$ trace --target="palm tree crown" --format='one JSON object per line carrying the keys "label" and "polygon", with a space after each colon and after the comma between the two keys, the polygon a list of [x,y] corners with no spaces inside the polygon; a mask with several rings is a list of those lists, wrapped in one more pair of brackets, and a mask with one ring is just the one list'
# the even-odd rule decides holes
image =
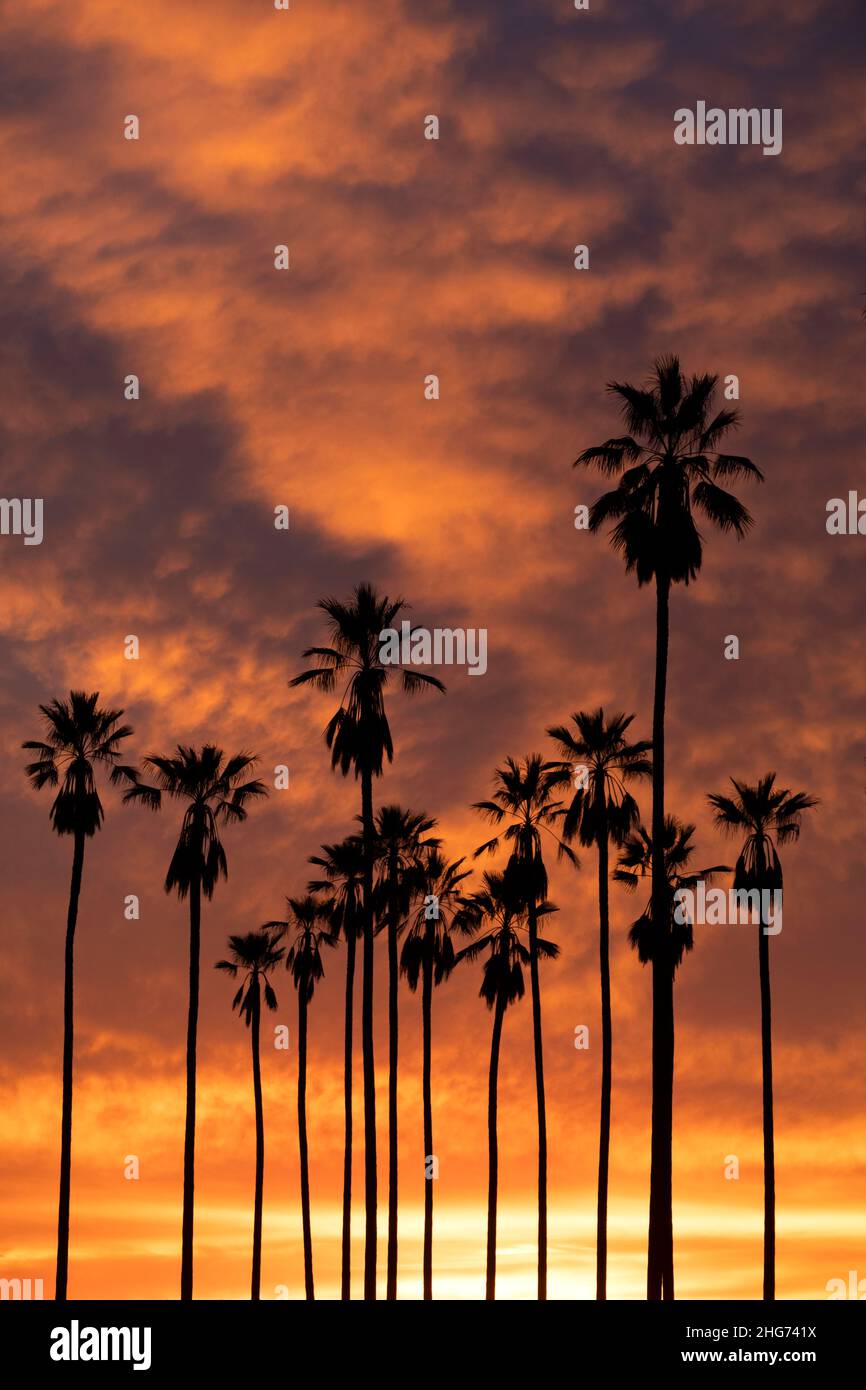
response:
{"label": "palm tree crown", "polygon": [[719,479],[746,478],[763,481],[761,470],[747,457],[717,451],[725,435],[739,424],[739,410],[726,408],[714,413],[712,403],[718,377],[708,374],[683,377],[677,356],[658,358],[648,387],[641,389],[625,383],[609,382],[607,390],[618,397],[628,433],[583,451],[574,464],[594,467],[607,476],[621,475],[617,488],[599,497],[590,510],[590,530],[596,531],[609,521],[616,521],[610,539],[642,586],[660,574],[673,583],[695,579],[702,562],[702,542],[694,516],[696,510],[717,527],[743,537],[752,525],[752,516],[736,497],[719,485]]}
{"label": "palm tree crown", "polygon": [[424,851],[440,847],[441,840],[428,834],[436,825],[435,819],[392,804],[382,806],[376,814],[376,838],[375,849],[379,864],[379,877],[377,887],[377,910],[381,919],[389,916],[392,903],[396,903],[397,917],[393,925],[396,930],[402,928],[413,895],[423,876]]}
{"label": "palm tree crown", "polygon": [[228,875],[226,856],[219,834],[220,824],[245,821],[246,805],[251,798],[267,796],[267,789],[261,781],[244,778],[258,760],[252,754],[241,753],[225,760],[221,749],[209,744],[199,749],[178,744],[175,756],[147,756],[143,761],[156,775],[156,787],[142,783],[137,773],[127,779],[133,783],[124,795],[124,802],[139,801],[149,809],[160,810],[163,795],[188,803],[183,816],[181,830],[165,880],[166,892],[176,890],[181,900],[186,896],[194,879],[198,879],[206,897],[211,899],[217,882]]}
{"label": "palm tree crown", "polygon": [[229,940],[229,958],[216,962],[215,968],[237,977],[239,971],[243,971],[243,980],[232,1002],[232,1008],[237,1009],[249,1028],[259,1002],[262,985],[267,1008],[274,1011],[277,1007],[276,995],[267,977],[280,962],[284,954],[284,948],[278,946],[281,934],[263,927],[243,935],[230,935]]}
{"label": "palm tree crown", "polygon": [[291,972],[294,984],[299,994],[308,1003],[313,997],[316,985],[324,977],[324,964],[321,950],[322,946],[335,947],[337,939],[330,929],[326,907],[312,893],[299,898],[287,897],[286,902],[288,913],[286,920],[268,922],[266,927],[279,933],[294,930],[294,938],[286,951],[285,960],[286,968]]}
{"label": "palm tree crown", "polygon": [[[550,727],[547,734],[559,744],[561,754],[586,768],[586,776],[578,786],[561,824],[565,840],[577,838],[583,846],[595,845],[603,834],[619,845],[639,821],[639,807],[625,785],[629,781],[650,776],[652,767],[648,754],[652,746],[646,739],[629,745],[624,736],[635,716],[616,712],[607,719],[603,708],[590,712],[580,711],[572,715],[574,730],[565,725]],[[573,765],[563,764],[561,775],[563,781],[572,779]]]}
{"label": "palm tree crown", "polygon": [[425,959],[428,954],[433,973],[433,982],[437,985],[447,978],[456,963],[453,932],[470,935],[477,929],[478,914],[474,900],[463,892],[462,885],[471,874],[471,870],[463,869],[464,858],[448,863],[437,847],[426,851],[417,885],[417,906],[411,915],[401,955],[400,967],[413,993],[418,988]]}
{"label": "palm tree crown", "polygon": [[[511,757],[495,773],[495,789],[491,800],[474,803],[473,809],[478,810],[495,825],[507,824],[501,837],[512,848],[507,873],[517,881],[528,898],[544,899],[548,885],[541,845],[541,830],[549,831],[556,841],[559,855],[567,857],[576,866],[578,857],[553,833],[552,828],[565,814],[563,802],[554,798],[554,791],[561,782],[561,764],[544,760],[540,753],[532,753],[519,762]],[[474,857],[494,852],[499,848],[500,836],[495,836],[477,848]]]}
{"label": "palm tree crown", "polygon": [[331,646],[306,648],[303,658],[316,658],[317,666],[298,675],[290,683],[292,687],[311,683],[325,692],[334,691],[339,677],[346,682],[339,707],[327,725],[325,735],[334,768],[339,767],[345,777],[353,768],[357,778],[365,766],[373,776],[381,775],[385,759],[393,760],[393,743],[384,704],[384,693],[390,673],[398,671],[404,691],[411,695],[426,686],[445,691],[442,682],[427,673],[384,665],[380,658],[380,636],[385,629],[392,628],[405,605],[404,600],[380,596],[371,585],[358,585],[349,604],[331,597],[319,601],[318,605],[329,618]]}
{"label": "palm tree crown", "polygon": [[[669,914],[667,945],[673,975],[682,962],[684,954],[694,948],[693,925],[690,921],[679,922],[675,911],[677,891],[693,889],[701,879],[708,884],[720,873],[729,872],[729,865],[716,865],[685,872],[695,849],[692,839],[696,828],[693,824],[682,823],[675,816],[666,816],[663,844]],[[653,844],[649,831],[642,825],[625,839],[614,878],[632,891],[651,873]],[[642,965],[655,959],[657,935],[654,930],[650,903],[629,930],[629,942],[637,952]]]}
{"label": "palm tree crown", "polygon": [[441,842],[435,838],[427,840],[423,839],[436,824],[436,820],[423,813],[417,813],[394,804],[380,806],[375,819],[379,853],[384,857],[389,850],[393,850],[406,868],[418,863],[421,850],[438,846]]}
{"label": "palm tree crown", "polygon": [[[530,951],[519,935],[526,919],[526,911],[521,896],[505,873],[484,872],[483,887],[470,896],[471,910],[479,924],[487,924],[481,935],[458,953],[457,962],[475,960],[486,951],[479,995],[492,1010],[500,1001],[507,1007],[521,999],[525,993],[524,970],[530,963]],[[537,938],[539,958],[557,959],[560,948],[553,942]],[[540,918],[558,911],[555,905],[545,900],[538,904],[537,914]]]}
{"label": "palm tree crown", "polygon": [[124,711],[100,709],[98,692],[71,691],[68,700],[55,700],[39,707],[45,719],[46,735],[45,741],[27,741],[21,747],[38,754],[38,759],[26,766],[26,773],[37,791],[46,786],[59,788],[50,810],[51,825],[58,835],[79,833],[91,838],[102,825],[103,809],[96,786],[95,772],[98,765],[108,769],[111,782],[116,784],[132,774],[132,769],[119,764],[119,742],[132,734],[131,726],[118,724]]}
{"label": "palm tree crown", "polygon": [[776,773],[770,771],[753,786],[731,779],[735,797],[711,794],[708,798],[714,808],[716,825],[728,834],[743,832],[745,837],[735,868],[734,887],[739,888],[752,887],[773,888],[782,886],[782,868],[776,846],[794,842],[799,838],[802,813],[818,804],[818,799],[803,792],[795,792],[775,786]]}
{"label": "palm tree crown", "polygon": [[332,934],[347,940],[353,935],[357,938],[363,929],[363,842],[360,836],[352,835],[337,843],[328,843],[321,846],[321,854],[308,856],[308,862],[321,870],[325,877],[309,880],[308,893],[319,896],[322,908],[330,923]]}

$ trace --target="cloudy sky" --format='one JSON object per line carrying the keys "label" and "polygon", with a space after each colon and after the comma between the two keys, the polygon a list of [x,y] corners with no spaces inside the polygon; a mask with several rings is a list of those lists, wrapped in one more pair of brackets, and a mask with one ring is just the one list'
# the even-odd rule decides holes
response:
{"label": "cloudy sky", "polygon": [[[128,711],[134,757],[201,740],[259,753],[264,777],[285,762],[292,782],[226,836],[231,876],[206,911],[199,1067],[196,1288],[201,1297],[246,1296],[254,1167],[248,1036],[230,1009],[231,983],[210,969],[232,933],[274,917],[308,879],[307,855],[352,829],[358,787],[331,773],[322,735],[333,701],[289,686],[304,647],[323,638],[315,600],[367,580],[410,601],[416,623],[488,629],[488,673],[446,672],[448,694],[391,703],[396,757],[376,795],[433,814],[454,858],[487,837],[470,803],[486,796],[498,761],[549,746],[544,728],[596,704],[635,713],[635,733],[650,734],[654,608],[601,538],[574,529],[574,507],[597,496],[599,481],[570,467],[579,450],[620,430],[605,381],[643,379],[657,354],[678,352],[686,370],[738,376],[743,422],[735,447],[763,468],[766,484],[743,491],[757,524],[745,543],[709,536],[701,579],[672,599],[667,802],[696,826],[698,864],[731,857],[710,826],[705,793],[767,772],[822,799],[785,859],[785,929],[773,940],[779,1297],[824,1298],[826,1281],[865,1266],[863,884],[866,732],[864,537],[827,535],[826,502],[866,485],[863,474],[864,240],[863,19],[856,0],[596,0],[582,13],[565,0],[382,0],[377,4],[158,0],[23,0],[0,19],[2,495],[44,498],[44,543],[0,536],[2,831],[0,1273],[53,1277],[59,1126],[63,937],[71,845],[50,834],[47,798],[28,789],[20,743],[41,733],[37,704],[79,686]],[[105,829],[88,848],[78,941],[70,1296],[175,1297],[178,1290],[187,942],[185,909],[161,889],[178,818],[124,807],[108,788]],[[677,982],[674,1214],[679,1296],[760,1296],[761,1132],[757,946],[751,929],[704,926]],[[581,872],[551,866],[561,958],[542,978],[550,1133],[551,1297],[592,1297],[600,1055],[594,858],[586,852]],[[441,1296],[483,1296],[488,1016],[467,966],[435,997],[436,1289]],[[609,1287],[614,1298],[644,1291],[649,1152],[650,980],[625,941],[634,901],[613,891],[614,1072]],[[500,1294],[533,1296],[535,1144],[529,1002],[507,1019],[501,1077]],[[334,954],[312,1011],[309,1101],[318,1292],[339,1291],[343,954]],[[293,1053],[265,1049],[267,1157],[263,1292],[303,1293]],[[401,1295],[419,1296],[422,1169],[419,1000],[401,997]],[[677,146],[673,112],[697,103],[783,109],[783,148]],[[279,977],[277,1021],[296,1021],[291,979]],[[380,975],[376,1061],[383,1102],[386,1050]],[[740,636],[740,661],[723,659],[726,635]],[[590,269],[574,270],[574,245],[589,245]],[[574,1050],[576,1025],[590,1026],[590,1051]],[[128,893],[140,895],[140,921],[122,915]],[[140,377],[140,400],[123,399],[127,374]],[[276,245],[290,247],[290,270],[274,270]],[[139,116],[140,139],[122,138],[126,115]],[[140,659],[123,659],[126,635],[139,636]],[[291,508],[289,532],[273,526],[277,505]],[[122,1176],[127,1154],[140,1158],[139,1181]],[[423,139],[428,114],[440,118],[439,141]],[[427,375],[439,376],[440,399],[424,399]],[[739,1182],[723,1178],[730,1154],[740,1158]]]}

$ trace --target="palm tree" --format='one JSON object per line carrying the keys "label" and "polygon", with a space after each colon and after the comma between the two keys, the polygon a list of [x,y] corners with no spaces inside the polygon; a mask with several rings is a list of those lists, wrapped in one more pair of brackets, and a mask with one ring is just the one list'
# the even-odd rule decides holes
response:
{"label": "palm tree", "polygon": [[388,946],[389,1093],[389,1173],[386,1299],[395,1300],[397,1291],[398,1210],[398,987],[399,975],[398,936],[404,924],[411,903],[413,879],[421,870],[421,854],[425,848],[439,846],[439,839],[424,838],[435,825],[435,820],[394,805],[381,806],[376,818],[376,852],[380,867],[377,897],[381,905],[379,916],[386,923]]}
{"label": "palm tree", "polygon": [[[473,805],[495,825],[507,824],[502,837],[510,845],[511,852],[505,872],[525,906],[528,920],[538,1132],[538,1299],[546,1299],[547,1271],[547,1135],[544,1081],[538,940],[538,906],[547,896],[547,874],[541,847],[541,829],[552,833],[551,828],[564,814],[563,803],[553,799],[553,791],[560,781],[560,764],[546,761],[538,753],[527,756],[521,763],[509,757],[504,767],[496,770],[494,798]],[[501,837],[496,836],[478,848],[474,855],[496,852]],[[554,835],[559,851],[576,866],[578,862],[573,852]]]}
{"label": "palm tree", "polygon": [[[646,389],[611,381],[606,389],[618,399],[628,433],[583,451],[574,464],[593,466],[609,478],[621,474],[618,486],[597,499],[590,511],[590,529],[594,532],[612,520],[611,542],[641,586],[656,581],[656,648],[652,738],[653,754],[652,836],[656,849],[652,914],[659,937],[665,935],[667,910],[663,852],[665,817],[665,713],[671,584],[694,581],[702,564],[702,540],[695,521],[696,511],[722,531],[745,537],[753,519],[737,498],[718,484],[720,479],[739,478],[763,479],[759,468],[746,457],[718,452],[717,446],[739,422],[739,411],[726,408],[712,413],[717,376],[683,377],[677,356],[658,358]],[[653,958],[652,1131],[647,1287],[648,1299],[673,1299],[672,1166],[673,1002],[671,981],[659,950]]]}
{"label": "palm tree", "polygon": [[278,946],[279,935],[264,928],[241,935],[229,936],[230,959],[219,960],[215,967],[236,977],[240,968],[245,974],[232,1003],[251,1030],[251,1038],[256,1134],[256,1152],[251,1299],[257,1302],[260,1298],[264,1160],[264,1125],[260,1057],[260,1029],[262,985],[267,1009],[276,1010],[277,998],[267,977],[284,955],[284,949]]}
{"label": "palm tree", "polygon": [[353,1045],[354,984],[357,939],[363,928],[363,845],[360,836],[351,836],[337,844],[322,845],[322,854],[310,856],[308,862],[321,868],[325,877],[308,883],[308,892],[321,895],[333,936],[344,938],[347,946],[345,1000],[344,1049],[344,1122],[345,1126],[341,1259],[341,1299],[348,1300],[351,1294],[351,1196],[353,1132],[353,1088],[352,1083]]}
{"label": "palm tree", "polygon": [[761,1012],[764,1173],[764,1248],[763,1299],[775,1301],[775,1190],[774,1129],[769,934],[765,920],[763,891],[783,890],[783,872],[776,846],[794,842],[799,838],[802,814],[818,804],[817,799],[804,792],[795,792],[775,786],[776,773],[770,771],[753,786],[731,779],[735,793],[734,797],[712,794],[708,798],[715,811],[715,823],[727,834],[743,834],[744,840],[735,866],[734,889],[762,892],[758,941]]}
{"label": "palm tree", "polygon": [[[607,1211],[612,1085],[612,1031],[609,944],[609,906],[608,873],[609,843],[619,846],[639,821],[638,804],[627,789],[626,782],[651,775],[650,742],[627,743],[625,735],[635,716],[615,713],[608,720],[602,707],[593,712],[580,711],[572,715],[573,729],[563,725],[548,729],[548,734],[557,741],[563,757],[574,759],[584,771],[563,821],[563,837],[568,841],[578,838],[583,846],[597,846],[599,911],[602,1036],[602,1061],[597,1218],[597,1299],[606,1300],[607,1248]],[[572,778],[573,766],[565,765],[562,776]]]}
{"label": "palm tree", "polygon": [[111,782],[116,784],[128,770],[119,765],[121,739],[131,736],[132,728],[118,723],[124,711],[100,709],[98,692],[71,691],[68,700],[55,700],[39,707],[45,723],[45,739],[25,742],[22,747],[37,754],[36,760],[26,766],[26,774],[37,791],[46,786],[58,789],[49,813],[52,829],[59,835],[73,836],[73,856],[65,941],[61,1135],[61,1146],[55,1300],[67,1301],[71,1173],[74,1021],[74,943],[83,870],[86,838],[93,837],[103,822],[103,809],[97,789],[96,774],[98,767],[108,771]]}
{"label": "palm tree", "polygon": [[[488,954],[484,963],[480,996],[494,1013],[488,1088],[488,1146],[489,1150],[486,1282],[486,1300],[495,1300],[497,1211],[498,1203],[498,1076],[502,1031],[506,1009],[524,996],[524,968],[531,963],[531,952],[519,937],[519,930],[527,919],[527,909],[524,897],[511,876],[488,872],[483,875],[484,887],[470,897],[479,925],[487,924],[487,931],[458,953],[457,961],[474,960],[485,950]],[[559,953],[558,945],[536,936],[536,957],[555,959]],[[557,910],[553,904],[542,901],[535,904],[535,914],[538,919]]]}
{"label": "palm tree", "polygon": [[290,970],[298,996],[298,1084],[297,1096],[305,1283],[306,1299],[315,1299],[313,1272],[308,1144],[306,1116],[306,1095],[308,1007],[313,997],[316,984],[323,978],[324,968],[321,951],[322,946],[334,947],[337,939],[327,928],[328,911],[315,896],[309,893],[302,898],[287,898],[288,920],[268,923],[268,927],[285,931],[294,928],[295,936],[286,953],[286,967]]}
{"label": "palm tree", "polygon": [[[670,986],[671,1009],[668,1022],[669,1040],[671,1107],[673,1094],[674,1042],[673,980],[686,952],[691,951],[694,943],[693,926],[686,909],[675,896],[681,891],[694,890],[700,880],[710,883],[718,873],[728,872],[728,866],[716,865],[686,873],[694,848],[692,838],[696,828],[669,815],[665,819],[662,847],[664,870],[664,931],[660,937],[657,927],[658,918],[655,914],[654,879],[650,900],[629,930],[629,943],[637,952],[641,964],[651,964],[655,974],[660,970]],[[640,881],[652,876],[656,862],[653,838],[642,824],[624,840],[614,878],[633,892]],[[673,1298],[672,1286],[666,1283],[664,1293],[666,1299]]]}
{"label": "palm tree", "polygon": [[434,1156],[432,1102],[432,989],[448,977],[456,962],[453,940],[455,931],[469,936],[476,928],[478,918],[461,887],[471,872],[462,868],[464,859],[447,863],[437,847],[425,850],[415,899],[420,902],[410,921],[399,964],[413,993],[421,982],[422,995],[422,1085],[425,1173],[423,1258],[423,1298],[430,1301],[432,1296],[433,1175],[427,1168]]}
{"label": "palm tree", "polygon": [[198,749],[180,744],[173,755],[145,757],[144,766],[155,776],[156,786],[143,783],[137,770],[130,771],[124,802],[138,802],[155,812],[161,809],[163,795],[185,804],[180,833],[165,879],[165,892],[176,891],[180,900],[189,899],[190,941],[186,1069],[186,1105],[184,1154],[181,1280],[181,1300],[193,1299],[193,1248],[197,1032],[198,1025],[202,894],[210,901],[220,878],[228,878],[227,856],[219,836],[221,825],[245,821],[250,799],[268,794],[261,780],[244,780],[258,759],[245,752],[226,759],[221,748],[208,744]]}
{"label": "palm tree", "polygon": [[[692,839],[696,827],[668,814],[665,821],[663,848],[666,914],[661,951],[652,910],[652,897],[629,930],[629,943],[637,952],[641,964],[654,963],[659,958],[672,982],[686,953],[694,948],[693,924],[689,918],[686,900],[676,895],[695,891],[698,882],[711,883],[717,875],[731,871],[729,865],[715,865],[686,872],[695,848]],[[614,879],[632,891],[652,873],[654,847],[651,834],[641,825],[624,838]]]}
{"label": "palm tree", "polygon": [[361,783],[361,817],[364,854],[363,908],[362,1023],[365,1129],[365,1299],[376,1299],[377,1209],[376,1122],[373,1034],[373,955],[374,917],[373,884],[375,837],[372,779],[382,774],[384,762],[393,758],[393,745],[384,702],[385,689],[392,670],[399,670],[403,691],[410,695],[428,686],[444,691],[443,683],[429,674],[383,664],[380,653],[381,633],[394,627],[405,601],[381,596],[368,584],[357,585],[348,604],[329,597],[317,604],[327,615],[331,646],[306,648],[302,657],[315,659],[317,665],[292,679],[290,686],[311,684],[330,694],[340,678],[345,680],[340,704],[324,731],[332,765],[346,777],[351,770]]}

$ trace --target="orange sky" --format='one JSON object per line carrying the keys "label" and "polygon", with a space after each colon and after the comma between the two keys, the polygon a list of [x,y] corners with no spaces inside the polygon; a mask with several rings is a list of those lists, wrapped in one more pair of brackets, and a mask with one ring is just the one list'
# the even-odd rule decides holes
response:
{"label": "orange sky", "polygon": [[[351,830],[358,788],[331,773],[321,736],[332,702],[286,685],[321,634],[313,604],[364,579],[409,599],[420,624],[488,628],[488,674],[445,673],[449,694],[391,706],[397,756],[376,796],[436,815],[450,855],[468,854],[488,833],[468,804],[488,795],[496,763],[545,746],[544,728],[595,704],[636,712],[635,734],[649,736],[654,633],[652,596],[628,579],[602,539],[573,530],[573,511],[601,488],[569,467],[579,450],[618,430],[604,381],[641,379],[656,354],[677,350],[687,370],[738,374],[744,423],[736,447],[760,464],[768,481],[746,497],[758,524],[745,544],[710,537],[700,582],[673,597],[667,804],[697,825],[697,863],[729,859],[706,814],[705,793],[769,770],[822,800],[787,856],[784,932],[773,940],[779,1297],[824,1298],[826,1281],[866,1267],[861,894],[866,697],[862,537],[828,537],[825,503],[862,483],[864,144],[855,5],[802,0],[594,4],[583,14],[562,3],[298,4],[280,14],[266,4],[26,0],[0,19],[3,315],[3,495],[45,498],[44,544],[0,537],[0,811],[5,858],[0,946],[0,1274],[52,1278],[59,1127],[63,931],[70,856],[22,774],[21,740],[39,736],[38,702],[81,686],[128,710],[135,756],[206,738],[290,766],[292,783],[226,836],[231,876],[206,912],[199,1073],[196,1294],[244,1298],[250,1260],[253,1142],[248,1036],[230,1011],[231,985],[211,969],[228,935],[274,917],[308,879],[307,855]],[[105,831],[89,846],[78,938],[70,1296],[175,1297],[178,1289],[187,916],[161,889],[177,819],[124,808],[109,790]],[[755,1298],[761,1291],[761,1156],[757,947],[745,928],[704,927],[678,978],[674,1201],[678,1296]],[[551,1297],[592,1297],[599,1070],[595,863],[587,851],[581,872],[551,867],[561,960],[543,973],[550,1150]],[[436,1295],[483,1296],[489,1018],[468,967],[435,997]],[[609,1294],[643,1296],[649,1141],[649,980],[624,940],[634,902],[613,890],[614,1073]],[[529,1000],[507,1017],[501,1076],[500,1295],[533,1297],[535,1142]],[[317,1292],[339,1291],[343,953],[337,954],[312,1008],[309,1106]],[[267,1155],[263,1295],[303,1293],[293,1054],[265,1049]],[[401,1295],[419,1296],[422,1172],[419,999],[401,991]],[[676,147],[672,112],[698,100],[784,108],[784,152]],[[386,1194],[385,1032],[379,1006],[380,1195]],[[291,980],[280,976],[278,1021],[296,1021]],[[740,662],[722,660],[725,634],[741,636]],[[141,896],[141,921],[123,920],[125,894]],[[573,270],[574,244],[590,245],[590,271]],[[291,531],[274,532],[275,505],[291,507]],[[125,634],[140,636],[141,660],[123,660]],[[140,1156],[140,1181],[123,1180],[124,1155]],[[426,114],[440,115],[440,141],[422,139]],[[125,403],[122,382],[139,374],[142,399]],[[290,245],[290,272],[272,269],[278,243]],[[141,119],[140,141],[121,138],[127,113]],[[440,376],[441,400],[424,401],[426,374]],[[741,1180],[724,1181],[725,1155],[739,1155]],[[579,1023],[591,1028],[589,1053],[572,1046]]]}

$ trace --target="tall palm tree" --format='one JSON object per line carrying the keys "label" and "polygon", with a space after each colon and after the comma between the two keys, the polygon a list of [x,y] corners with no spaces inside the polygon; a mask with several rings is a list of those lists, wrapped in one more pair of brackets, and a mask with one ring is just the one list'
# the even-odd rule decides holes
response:
{"label": "tall palm tree", "polygon": [[341,1299],[348,1300],[351,1295],[351,1202],[353,1127],[353,1036],[355,964],[357,939],[363,928],[363,845],[360,836],[351,836],[339,843],[322,845],[322,855],[311,855],[308,862],[319,867],[326,876],[308,883],[308,892],[320,895],[334,936],[344,938],[347,946],[346,967],[344,1041],[344,1125],[345,1131],[341,1255]]}
{"label": "tall palm tree", "polygon": [[[795,842],[799,838],[802,814],[818,804],[817,799],[804,792],[795,792],[775,786],[776,773],[770,772],[753,785],[731,779],[735,796],[712,794],[708,798],[714,809],[716,823],[727,835],[742,834],[743,842],[735,867],[734,889],[766,891],[783,890],[783,870],[776,846]],[[764,917],[762,896],[758,943],[761,1014],[764,1175],[764,1244],[763,1299],[775,1301],[775,1192],[774,1125],[769,934]]]}
{"label": "tall palm tree", "polygon": [[327,693],[333,692],[339,679],[344,682],[340,705],[324,730],[327,747],[331,750],[331,764],[346,776],[352,771],[361,784],[361,817],[364,854],[362,1000],[362,1038],[365,1126],[365,1299],[376,1299],[377,1215],[376,1120],[373,1033],[373,988],[374,914],[373,887],[375,840],[372,780],[382,774],[384,762],[393,758],[393,744],[383,699],[389,676],[398,671],[403,690],[410,695],[430,686],[444,692],[445,686],[430,674],[384,664],[381,659],[381,633],[393,628],[406,603],[379,595],[371,585],[360,584],[346,604],[330,597],[319,601],[318,607],[327,615],[330,646],[306,648],[302,657],[316,659],[316,666],[297,675],[290,686],[310,684]]}
{"label": "tall palm tree", "polygon": [[[590,509],[590,530],[595,531],[613,520],[610,541],[640,585],[656,582],[656,647],[652,738],[653,752],[652,839],[657,848],[653,872],[653,918],[660,938],[666,932],[666,885],[662,850],[665,821],[665,712],[671,585],[696,579],[702,564],[702,539],[696,526],[696,512],[721,530],[743,538],[753,522],[748,510],[718,482],[730,478],[763,479],[759,468],[746,457],[719,452],[717,447],[739,422],[739,411],[726,407],[714,413],[713,400],[718,377],[710,375],[683,376],[677,356],[658,358],[646,388],[610,381],[607,390],[617,398],[628,433],[582,451],[574,466],[592,466],[608,477],[620,475],[618,486],[602,495]],[[672,1167],[673,1004],[672,985],[659,950],[653,964],[652,1125],[647,1298],[673,1299]]]}
{"label": "tall palm tree", "polygon": [[[577,866],[577,857],[550,829],[564,815],[563,802],[554,799],[553,793],[560,781],[560,764],[543,760],[542,755],[535,753],[518,762],[511,758],[495,774],[495,788],[492,800],[475,803],[474,807],[495,825],[506,825],[502,837],[512,849],[505,872],[526,908],[529,942],[538,1132],[538,1299],[546,1299],[547,1277],[547,1142],[538,943],[538,906],[547,896],[547,875],[541,844],[541,831],[546,829],[553,837],[560,853]],[[501,839],[497,835],[478,848],[474,855],[496,852]]]}
{"label": "tall palm tree", "polygon": [[184,1151],[181,1281],[181,1300],[193,1298],[193,1250],[197,1035],[199,1003],[201,919],[202,895],[210,901],[219,880],[228,876],[227,858],[219,833],[222,825],[245,821],[249,800],[268,795],[264,783],[247,777],[258,759],[244,752],[226,759],[220,748],[206,743],[200,749],[180,744],[172,755],[150,755],[142,761],[157,785],[145,784],[136,770],[128,774],[129,787],[123,802],[139,802],[150,810],[160,811],[164,795],[185,805],[180,832],[164,883],[166,893],[177,892],[179,900],[189,899],[190,943],[186,1067],[186,1106]]}
{"label": "tall palm tree", "polygon": [[[495,1300],[498,1188],[498,1078],[502,1031],[506,1010],[525,995],[524,968],[531,963],[531,953],[518,934],[527,919],[526,901],[512,876],[488,872],[483,875],[484,887],[471,896],[475,916],[483,934],[457,954],[457,962],[474,959],[487,951],[479,994],[494,1014],[488,1084],[488,1206],[486,1274],[486,1300]],[[555,959],[559,953],[558,945],[536,936],[536,957]],[[534,908],[537,919],[557,910],[553,904],[540,900]]]}
{"label": "tall palm tree", "polygon": [[231,1005],[251,1030],[251,1039],[256,1135],[256,1150],[251,1300],[260,1300],[264,1161],[264,1124],[260,1056],[260,1031],[262,987],[267,1008],[274,1011],[278,1005],[276,995],[267,977],[283,957],[284,949],[278,946],[279,934],[261,928],[243,935],[229,936],[230,958],[217,961],[215,968],[226,972],[235,978],[240,970],[245,974]]}
{"label": "tall palm tree", "polygon": [[67,1298],[71,1173],[74,1025],[74,943],[84,863],[85,844],[101,827],[104,812],[97,788],[97,769],[108,770],[110,780],[116,784],[127,771],[119,763],[121,741],[131,735],[132,728],[118,723],[124,711],[100,709],[98,692],[71,691],[68,700],[55,700],[39,707],[44,719],[44,740],[26,741],[21,747],[38,755],[24,770],[37,791],[46,786],[58,789],[48,814],[53,831],[73,838],[73,855],[65,940],[60,1182],[59,1191],[55,1300],[64,1302]]}
{"label": "tall palm tree", "polygon": [[447,862],[438,849],[431,847],[425,851],[415,894],[417,906],[410,920],[401,955],[400,965],[413,993],[422,984],[422,1092],[425,1168],[423,1258],[423,1299],[432,1300],[433,1177],[427,1168],[434,1156],[432,1098],[432,989],[448,978],[457,960],[453,942],[455,933],[471,935],[477,927],[477,915],[462,888],[471,871],[463,869],[464,859]]}
{"label": "tall palm tree", "polygon": [[[577,781],[575,794],[563,821],[563,837],[568,841],[577,838],[582,845],[597,847],[599,912],[602,1036],[602,1062],[597,1217],[597,1299],[606,1300],[607,1248],[607,1212],[612,1086],[612,1029],[609,942],[609,902],[608,881],[609,843],[619,846],[640,821],[637,802],[627,789],[627,782],[651,776],[650,742],[627,743],[626,733],[635,716],[616,713],[607,718],[602,707],[593,712],[580,711],[572,715],[573,729],[565,725],[548,728],[548,734],[558,743],[561,754],[586,771]],[[565,765],[562,776],[572,779],[573,766]]]}
{"label": "tall palm tree", "polygon": [[[710,883],[719,873],[728,872],[728,866],[716,865],[688,872],[689,862],[694,852],[694,825],[681,823],[676,817],[668,815],[665,820],[662,850],[664,869],[664,932],[658,933],[654,878],[649,902],[630,928],[629,943],[637,952],[641,964],[651,964],[655,975],[660,970],[670,985],[671,1010],[667,1023],[671,1074],[670,1085],[672,1104],[675,1039],[673,1001],[673,981],[685,954],[694,947],[693,925],[684,906],[679,905],[676,896],[680,890],[694,890],[700,880]],[[625,837],[614,878],[633,892],[640,882],[653,875],[656,862],[654,839],[642,825]],[[673,1298],[672,1285],[666,1282],[664,1293],[666,1299]]]}
{"label": "tall palm tree", "polygon": [[313,997],[316,984],[323,978],[324,970],[321,947],[335,947],[337,938],[330,932],[327,911],[320,900],[310,893],[301,898],[287,898],[288,919],[267,924],[269,928],[285,931],[294,929],[294,937],[286,953],[286,967],[290,970],[298,997],[298,1071],[297,1094],[302,1218],[306,1299],[315,1299],[313,1272],[308,1141],[306,1115],[306,1099],[308,1007]]}
{"label": "tall palm tree", "polygon": [[421,872],[421,856],[425,848],[437,846],[442,842],[426,837],[436,821],[393,804],[381,807],[376,817],[376,852],[379,864],[379,880],[376,886],[380,907],[379,916],[387,928],[388,956],[389,1089],[388,1101],[389,1135],[388,1243],[387,1252],[386,1299],[395,1300],[397,1291],[398,1207],[398,994],[399,968],[398,938],[410,909],[414,878]]}

